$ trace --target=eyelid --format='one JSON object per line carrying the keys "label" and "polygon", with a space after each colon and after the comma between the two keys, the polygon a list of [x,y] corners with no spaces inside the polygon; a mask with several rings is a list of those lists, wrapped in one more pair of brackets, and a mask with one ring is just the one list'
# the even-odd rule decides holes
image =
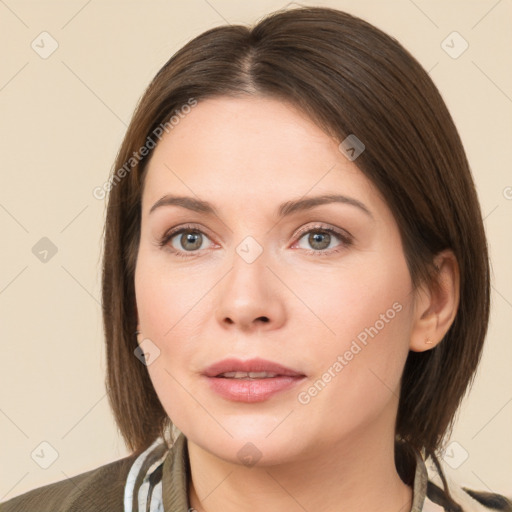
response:
{"label": "eyelid", "polygon": [[310,231],[315,230],[325,230],[333,232],[341,237],[352,238],[352,235],[345,230],[326,224],[318,222],[313,225],[309,224],[300,228],[301,229],[297,230],[293,236],[295,238],[300,238],[304,234]]}

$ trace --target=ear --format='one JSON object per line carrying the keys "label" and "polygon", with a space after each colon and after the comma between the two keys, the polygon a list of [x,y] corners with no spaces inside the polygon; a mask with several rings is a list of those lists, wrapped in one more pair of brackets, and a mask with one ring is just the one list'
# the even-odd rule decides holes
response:
{"label": "ear", "polygon": [[458,309],[460,294],[459,288],[460,282],[460,276],[458,262],[452,250],[447,249],[437,254],[434,260],[434,265],[438,268],[436,282],[429,288],[425,285],[419,288],[415,295],[414,316],[410,342],[410,351],[421,352],[434,348],[440,343],[454,321]]}

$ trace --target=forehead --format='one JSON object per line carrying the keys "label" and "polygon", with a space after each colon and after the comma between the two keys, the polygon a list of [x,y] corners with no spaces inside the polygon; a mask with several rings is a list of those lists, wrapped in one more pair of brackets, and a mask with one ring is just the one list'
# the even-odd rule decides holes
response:
{"label": "forehead", "polygon": [[200,101],[163,137],[154,150],[146,171],[143,207],[146,211],[165,193],[193,195],[215,202],[229,201],[245,207],[261,207],[264,203],[278,202],[308,195],[340,193],[353,196],[362,201],[373,203],[381,201],[376,190],[362,172],[339,151],[338,142],[325,133],[309,118],[289,104],[275,99],[259,97],[229,98],[221,97]]}

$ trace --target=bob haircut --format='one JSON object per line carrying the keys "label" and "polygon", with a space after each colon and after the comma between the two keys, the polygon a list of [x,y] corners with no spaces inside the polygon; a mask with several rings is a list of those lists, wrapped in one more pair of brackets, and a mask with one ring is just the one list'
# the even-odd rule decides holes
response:
{"label": "bob haircut", "polygon": [[357,166],[384,197],[398,225],[413,286],[436,286],[435,255],[446,248],[453,250],[460,268],[460,300],[456,318],[440,344],[424,352],[409,352],[402,377],[396,425],[396,446],[412,447],[435,459],[448,432],[452,430],[455,414],[467,389],[472,384],[488,327],[490,300],[490,276],[488,250],[479,202],[464,149],[452,119],[434,83],[418,62],[394,39],[361,19],[331,8],[303,7],[272,13],[252,27],[239,25],[213,28],[196,37],[174,54],[155,76],[138,103],[117,157],[109,182],[102,270],[102,301],[107,357],[107,393],[119,429],[129,449],[141,452],[172,425],[157,396],[145,366],[133,354],[137,347],[134,278],[140,234],[142,196],[145,172],[154,144],[152,137],[177,112],[186,112],[185,106],[211,97],[265,96],[292,104],[339,143],[352,133],[365,144],[365,151],[357,158]]}

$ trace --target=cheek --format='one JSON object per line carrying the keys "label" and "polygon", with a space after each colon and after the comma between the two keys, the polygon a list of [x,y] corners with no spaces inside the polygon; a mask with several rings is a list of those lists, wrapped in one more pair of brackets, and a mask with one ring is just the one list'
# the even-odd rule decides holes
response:
{"label": "cheek", "polygon": [[[370,265],[367,258],[362,266],[353,265],[348,272],[341,272],[337,275],[317,275],[315,279],[302,281],[299,293],[308,299],[308,305],[317,315],[316,324],[321,333],[315,340],[305,340],[305,359],[311,361],[310,368],[312,377],[303,391],[301,404],[310,400],[332,417],[345,422],[347,410],[354,411],[353,421],[362,420],[363,416],[369,418],[379,413],[388,402],[398,397],[402,371],[409,351],[409,335],[411,327],[411,283],[405,259],[398,254],[385,258],[381,257]],[[312,324],[305,332],[313,333]]]}
{"label": "cheek", "polygon": [[194,276],[194,272],[170,271],[165,264],[165,258],[152,256],[142,248],[138,260],[135,276],[135,286],[137,310],[144,343],[149,343],[158,354],[147,368],[151,380],[163,407],[179,428],[191,415],[199,413],[193,409],[195,404],[190,397],[195,394],[194,383],[189,374],[191,360],[200,348],[196,345],[200,338],[208,308],[212,308],[208,298],[204,293],[214,285],[203,280],[208,276]]}
{"label": "cheek", "polygon": [[387,256],[380,254],[373,258],[365,257],[357,261],[353,260],[348,268],[327,269],[316,272],[305,272],[300,275],[300,269],[294,271],[295,275],[286,276],[289,281],[294,283],[294,290],[297,296],[303,298],[309,312],[301,317],[300,322],[307,323],[304,333],[317,332],[315,350],[348,350],[352,340],[357,339],[363,347],[372,340],[380,340],[376,348],[405,343],[407,339],[407,329],[410,325],[409,305],[411,298],[411,282],[405,259],[400,258],[400,254]]}
{"label": "cheek", "polygon": [[206,292],[211,286],[204,272],[200,275],[189,268],[185,271],[175,268],[171,269],[164,253],[151,254],[151,250],[142,248],[139,254],[135,276],[135,289],[138,315],[143,335],[162,345],[161,350],[172,346],[171,341],[179,334],[180,341],[186,342],[193,334],[193,330],[198,327],[198,322],[190,322],[191,315],[195,317],[204,307],[203,300]]}

